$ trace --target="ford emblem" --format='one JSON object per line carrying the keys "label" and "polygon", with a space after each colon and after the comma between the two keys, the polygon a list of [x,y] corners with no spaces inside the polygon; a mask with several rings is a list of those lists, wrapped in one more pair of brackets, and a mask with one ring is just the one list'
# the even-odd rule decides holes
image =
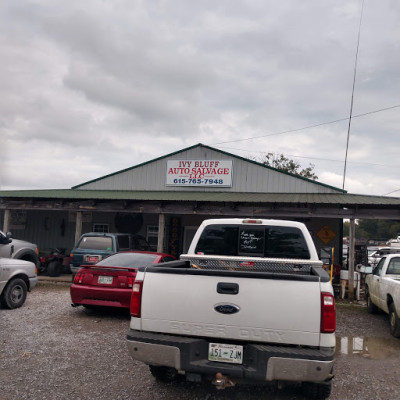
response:
{"label": "ford emblem", "polygon": [[241,310],[240,309],[238,306],[231,304],[219,304],[214,307],[214,309],[218,312],[224,314],[234,314]]}

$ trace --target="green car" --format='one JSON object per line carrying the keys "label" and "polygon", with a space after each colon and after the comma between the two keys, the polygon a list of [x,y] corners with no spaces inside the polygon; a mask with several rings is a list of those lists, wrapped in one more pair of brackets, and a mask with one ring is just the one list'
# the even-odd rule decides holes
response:
{"label": "green car", "polygon": [[72,250],[70,257],[70,268],[72,273],[75,274],[79,269],[81,265],[89,265],[97,263],[106,257],[119,251],[138,250],[151,250],[150,246],[142,236],[123,233],[97,233],[91,232],[82,235]]}

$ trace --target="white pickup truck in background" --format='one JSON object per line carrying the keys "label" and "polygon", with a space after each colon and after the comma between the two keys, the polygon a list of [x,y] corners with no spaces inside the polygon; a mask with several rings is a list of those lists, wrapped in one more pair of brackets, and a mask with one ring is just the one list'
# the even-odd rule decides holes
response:
{"label": "white pickup truck in background", "polygon": [[153,375],[159,380],[171,380],[178,374],[184,374],[187,380],[197,382],[208,379],[221,388],[237,383],[300,381],[307,398],[325,399],[330,395],[334,360],[336,318],[333,291],[328,274],[323,269],[311,237],[304,224],[292,221],[245,219],[216,219],[204,221],[197,231],[187,254],[181,256],[181,260],[157,266],[139,268],[133,288],[130,329],[127,335],[128,348],[132,358],[148,364]]}
{"label": "white pickup truck in background", "polygon": [[400,337],[400,320],[399,316],[400,310],[400,254],[390,254],[381,258],[374,270],[372,274],[367,275],[365,285],[366,285],[367,307],[369,313],[375,313],[379,310],[382,310],[389,315],[390,329],[391,334],[395,337]]}

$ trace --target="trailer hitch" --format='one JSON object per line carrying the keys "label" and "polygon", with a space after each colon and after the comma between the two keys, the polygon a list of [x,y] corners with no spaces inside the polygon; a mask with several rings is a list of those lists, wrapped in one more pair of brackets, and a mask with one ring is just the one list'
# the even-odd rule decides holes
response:
{"label": "trailer hitch", "polygon": [[235,386],[235,383],[230,379],[222,374],[223,373],[218,372],[212,382],[212,384],[216,386],[217,389],[224,389],[228,387],[232,387]]}

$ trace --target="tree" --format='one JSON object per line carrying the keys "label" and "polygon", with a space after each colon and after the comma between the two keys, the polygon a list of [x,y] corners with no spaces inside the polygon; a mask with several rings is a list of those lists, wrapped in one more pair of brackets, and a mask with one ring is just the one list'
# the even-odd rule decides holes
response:
{"label": "tree", "polygon": [[[360,219],[356,221],[355,231],[357,239],[363,239],[381,241],[386,241],[392,238],[396,238],[400,232],[400,221],[390,220]],[[349,233],[349,227],[350,223],[348,221],[344,221],[343,226],[343,235],[348,237]]]}
{"label": "tree", "polygon": [[345,237],[349,236],[350,228],[350,222],[346,221],[344,221],[343,224],[343,236]]}
{"label": "tree", "polygon": [[386,241],[391,238],[396,238],[400,230],[400,222],[393,220],[359,220],[358,225],[363,234],[364,238],[378,240],[382,241]]}
{"label": "tree", "polygon": [[307,167],[302,169],[301,165],[297,162],[293,160],[288,158],[284,154],[276,155],[273,153],[267,153],[265,157],[262,162],[264,165],[272,167],[282,171],[301,176],[310,179],[314,180],[318,180],[318,176],[314,172],[315,165],[311,164]]}

